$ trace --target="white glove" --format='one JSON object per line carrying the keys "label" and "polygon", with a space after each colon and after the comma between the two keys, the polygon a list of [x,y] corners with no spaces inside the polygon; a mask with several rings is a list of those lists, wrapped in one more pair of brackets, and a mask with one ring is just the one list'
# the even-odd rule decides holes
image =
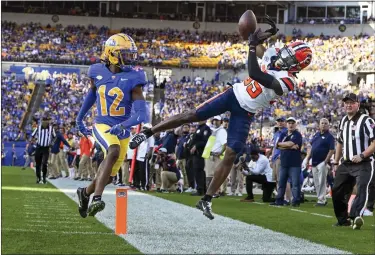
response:
{"label": "white glove", "polygon": [[250,175],[250,172],[245,170],[244,171],[243,169],[242,174],[246,176]]}

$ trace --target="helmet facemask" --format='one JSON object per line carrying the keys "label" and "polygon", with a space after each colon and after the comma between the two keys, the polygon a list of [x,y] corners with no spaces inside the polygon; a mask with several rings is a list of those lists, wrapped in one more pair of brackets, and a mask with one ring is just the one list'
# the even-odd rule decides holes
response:
{"label": "helmet facemask", "polygon": [[302,69],[301,68],[293,50],[289,47],[287,46],[282,47],[277,54],[277,58],[275,62],[275,67],[279,68],[283,70],[294,72],[298,72]]}

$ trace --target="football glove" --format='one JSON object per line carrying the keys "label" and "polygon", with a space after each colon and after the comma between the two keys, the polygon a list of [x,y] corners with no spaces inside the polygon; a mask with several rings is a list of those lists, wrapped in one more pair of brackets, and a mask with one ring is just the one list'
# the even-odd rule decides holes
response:
{"label": "football glove", "polygon": [[275,35],[279,30],[276,26],[275,22],[267,15],[266,14],[265,20],[266,18],[265,23],[269,24],[272,27],[268,29],[263,33],[267,33],[271,34],[271,36]]}
{"label": "football glove", "polygon": [[122,125],[123,124],[119,124],[112,126],[111,129],[108,130],[104,133],[111,133],[109,134],[114,135],[118,136],[123,134],[127,131],[126,130]]}

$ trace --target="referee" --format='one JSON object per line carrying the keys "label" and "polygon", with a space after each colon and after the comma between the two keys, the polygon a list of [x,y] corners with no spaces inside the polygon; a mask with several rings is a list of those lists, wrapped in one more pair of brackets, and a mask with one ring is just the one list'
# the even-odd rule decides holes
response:
{"label": "referee", "polygon": [[37,147],[35,153],[36,171],[36,175],[37,179],[36,183],[39,184],[41,180],[41,169],[43,173],[43,183],[46,184],[47,166],[49,155],[49,150],[51,145],[56,137],[55,131],[50,123],[50,118],[46,117],[43,117],[42,122],[32,133],[32,138],[37,137]]}
{"label": "referee", "polygon": [[[339,129],[337,136],[337,145],[334,164],[334,170],[336,175],[332,192],[332,197],[335,214],[338,221],[334,226],[351,226],[355,229],[360,229],[364,222],[362,218],[363,211],[368,201],[368,188],[372,177],[374,173],[374,165],[375,139],[374,133],[375,125],[375,121],[366,114],[362,114],[359,110],[359,101],[357,95],[350,93],[343,98],[344,105],[347,115],[343,117],[340,122]],[[348,198],[351,194],[355,183],[357,186],[357,195],[352,205],[349,215],[348,214]]]}

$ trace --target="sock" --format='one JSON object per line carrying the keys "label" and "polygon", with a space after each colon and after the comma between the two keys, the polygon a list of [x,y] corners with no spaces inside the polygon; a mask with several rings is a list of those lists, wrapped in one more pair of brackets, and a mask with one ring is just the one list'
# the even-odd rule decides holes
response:
{"label": "sock", "polygon": [[96,195],[94,196],[93,197],[93,201],[101,201],[101,197],[103,196],[99,195]]}
{"label": "sock", "polygon": [[148,129],[145,129],[143,132],[148,138],[152,136],[154,134],[151,129],[152,128]]}
{"label": "sock", "polygon": [[84,188],[84,190],[83,194],[87,197],[91,196],[87,193],[87,188]]}
{"label": "sock", "polygon": [[212,196],[205,194],[207,195],[203,195],[205,196],[201,199],[208,202],[211,202]]}

